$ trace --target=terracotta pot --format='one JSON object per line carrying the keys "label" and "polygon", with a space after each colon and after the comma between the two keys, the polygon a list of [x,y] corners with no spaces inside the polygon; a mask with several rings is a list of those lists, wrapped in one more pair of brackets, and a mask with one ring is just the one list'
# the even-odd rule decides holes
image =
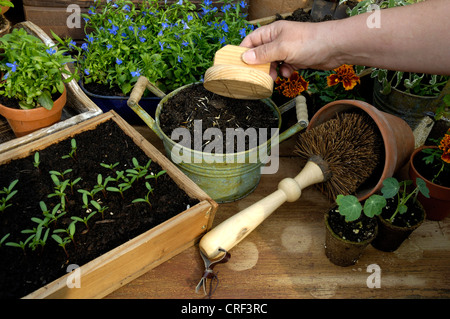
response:
{"label": "terracotta pot", "polygon": [[407,162],[414,149],[415,141],[412,130],[405,121],[396,116],[380,111],[373,106],[365,102],[357,100],[339,100],[327,104],[318,111],[312,118],[308,127],[310,129],[327,121],[332,118],[336,117],[336,114],[354,109],[358,109],[367,113],[373,120],[377,126],[381,134],[384,144],[385,161],[383,169],[379,176],[374,176],[374,182],[370,182],[356,191],[356,195],[360,201],[367,199],[368,197],[381,189],[383,180],[391,176]]}
{"label": "terracotta pot", "polygon": [[26,110],[7,107],[0,104],[0,114],[6,118],[16,137],[20,137],[42,128],[47,127],[61,120],[62,110],[66,103],[67,95],[66,89],[65,88],[60,97],[55,101],[52,109],[48,110],[42,107]]}
{"label": "terracotta pot", "polygon": [[414,184],[417,177],[418,177],[424,180],[430,192],[430,198],[426,198],[421,194],[418,195],[418,199],[423,205],[427,215],[427,219],[438,221],[442,220],[450,214],[450,188],[446,187],[433,183],[422,176],[417,170],[414,164],[414,160],[415,156],[425,148],[437,148],[434,146],[424,146],[415,150],[412,154],[410,158],[409,166],[409,170],[410,178],[413,180]]}
{"label": "terracotta pot", "polygon": [[425,219],[426,214],[423,206],[418,200],[416,203],[421,209],[423,213],[421,221],[415,225],[410,227],[401,227],[393,225],[391,223],[380,216],[377,216],[378,222],[378,234],[376,238],[371,242],[372,246],[379,250],[386,252],[392,252],[398,249],[404,241],[409,237],[412,232],[418,228],[422,224]]}
{"label": "terracotta pot", "polygon": [[362,242],[355,242],[343,239],[335,233],[333,231],[330,226],[328,221],[328,217],[329,213],[327,212],[325,215],[326,237],[325,238],[325,254],[327,257],[333,264],[344,267],[354,265],[359,259],[365,249],[374,239],[377,235],[378,229],[377,231],[378,225],[372,237]]}

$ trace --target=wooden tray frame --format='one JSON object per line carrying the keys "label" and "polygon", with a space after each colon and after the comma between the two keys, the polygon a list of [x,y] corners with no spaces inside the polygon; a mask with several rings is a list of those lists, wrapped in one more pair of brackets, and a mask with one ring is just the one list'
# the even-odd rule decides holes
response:
{"label": "wooden tray frame", "polygon": [[84,131],[93,129],[101,123],[111,120],[117,123],[150,158],[164,169],[180,188],[184,190],[190,197],[198,199],[199,203],[157,226],[99,257],[78,268],[80,275],[81,288],[69,288],[67,282],[73,279],[72,273],[67,274],[24,297],[28,299],[35,298],[101,298],[135,279],[141,275],[195,244],[211,227],[218,205],[211,198],[183,173],[168,159],[131,126],[113,111],[103,114],[27,144],[0,154],[0,165],[16,159],[22,158]]}

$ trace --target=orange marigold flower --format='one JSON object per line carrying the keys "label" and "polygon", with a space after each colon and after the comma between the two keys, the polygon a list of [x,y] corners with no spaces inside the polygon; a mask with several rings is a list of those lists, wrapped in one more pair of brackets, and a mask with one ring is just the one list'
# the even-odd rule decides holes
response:
{"label": "orange marigold flower", "polygon": [[299,75],[298,71],[294,71],[289,78],[283,78],[277,77],[275,82],[277,85],[276,90],[285,96],[290,98],[294,98],[299,95],[308,88],[308,83],[303,77]]}
{"label": "orange marigold flower", "polygon": [[443,153],[441,157],[442,160],[447,163],[450,163],[450,129],[444,136],[441,141],[439,147],[439,149],[443,151]]}
{"label": "orange marigold flower", "polygon": [[336,74],[332,74],[327,77],[327,82],[328,86],[332,86],[338,84],[338,83],[342,83],[345,90],[349,90],[353,89],[356,85],[360,83],[360,78],[356,75],[352,65],[343,65],[333,70]]}

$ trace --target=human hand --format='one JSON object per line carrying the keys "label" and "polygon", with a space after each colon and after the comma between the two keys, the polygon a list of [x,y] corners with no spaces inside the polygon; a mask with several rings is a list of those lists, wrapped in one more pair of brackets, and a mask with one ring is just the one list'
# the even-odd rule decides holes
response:
{"label": "human hand", "polygon": [[251,48],[243,54],[242,59],[248,64],[262,64],[271,62],[270,76],[275,80],[277,76],[277,69],[278,65],[281,76],[288,77],[296,70],[309,68],[330,70],[341,65],[333,56],[333,40],[327,33],[327,28],[332,28],[332,21],[317,23],[305,23],[286,21],[278,21],[268,25],[260,27],[245,37],[240,46]]}

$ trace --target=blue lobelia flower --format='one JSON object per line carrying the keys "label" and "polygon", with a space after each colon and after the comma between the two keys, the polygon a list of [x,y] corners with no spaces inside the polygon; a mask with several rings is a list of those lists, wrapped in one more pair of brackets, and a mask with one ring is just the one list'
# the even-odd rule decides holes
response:
{"label": "blue lobelia flower", "polygon": [[84,69],[85,76],[86,75],[90,75],[90,73],[88,69]]}
{"label": "blue lobelia flower", "polygon": [[126,5],[124,5],[122,9],[127,12],[130,12],[130,7],[127,3]]}
{"label": "blue lobelia flower", "polygon": [[83,43],[81,46],[82,49],[86,51],[88,51],[88,44],[87,43]]}
{"label": "blue lobelia flower", "polygon": [[7,66],[11,68],[11,72],[16,72],[17,66],[18,66],[16,61],[12,62],[14,63],[6,63],[6,67]]}
{"label": "blue lobelia flower", "polygon": [[111,44],[107,44],[106,47],[108,50],[112,48],[113,46]]}
{"label": "blue lobelia flower", "polygon": [[137,70],[133,72],[133,71],[130,72],[133,77],[139,77],[141,74],[140,73],[142,70],[138,68]]}
{"label": "blue lobelia flower", "polygon": [[204,0],[204,5],[207,6],[211,6],[212,4],[212,0]]}
{"label": "blue lobelia flower", "polygon": [[182,46],[186,47],[187,45],[188,47],[189,43],[190,42],[184,41],[180,44],[182,44]]}
{"label": "blue lobelia flower", "polygon": [[247,5],[245,1],[243,0],[239,3],[242,8],[246,8]]}
{"label": "blue lobelia flower", "polygon": [[177,61],[178,59],[178,63],[181,63],[183,59],[183,57],[178,56]]}
{"label": "blue lobelia flower", "polygon": [[87,40],[89,43],[93,43],[94,39],[92,36],[88,35],[87,36]]}
{"label": "blue lobelia flower", "polygon": [[239,30],[239,33],[242,39],[243,38],[246,36],[246,28],[243,28]]}
{"label": "blue lobelia flower", "polygon": [[54,55],[52,54],[56,53],[56,49],[52,48],[50,48],[46,50],[47,53],[51,55]]}
{"label": "blue lobelia flower", "polygon": [[116,58],[116,62],[118,65],[122,64],[123,61],[118,58]]}
{"label": "blue lobelia flower", "polygon": [[178,3],[178,5],[183,5],[183,0],[179,0]]}
{"label": "blue lobelia flower", "polygon": [[229,30],[228,31],[228,26],[226,22],[224,21],[223,20],[222,29],[224,32],[228,32]]}
{"label": "blue lobelia flower", "polygon": [[164,43],[166,42],[163,42],[159,41],[159,44],[162,51],[164,50]]}
{"label": "blue lobelia flower", "polygon": [[142,37],[139,37],[140,42],[144,43],[145,41],[146,43],[146,38]]}
{"label": "blue lobelia flower", "polygon": [[76,42],[72,40],[68,43],[69,48],[70,47],[76,47]]}

